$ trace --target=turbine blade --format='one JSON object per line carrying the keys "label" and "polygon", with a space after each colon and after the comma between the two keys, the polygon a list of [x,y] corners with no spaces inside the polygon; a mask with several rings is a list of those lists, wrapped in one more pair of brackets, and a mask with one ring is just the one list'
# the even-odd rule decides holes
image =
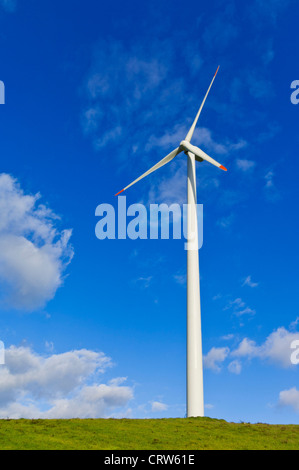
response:
{"label": "turbine blade", "polygon": [[191,144],[187,141],[186,140],[181,142],[180,147],[186,152],[190,152],[194,154],[197,161],[200,161],[205,160],[219,168],[220,168],[225,171],[227,171],[227,169],[222,165],[205,153],[204,151],[197,147]]}
{"label": "turbine blade", "polygon": [[208,162],[225,171],[227,171],[227,169],[222,165],[212,158],[199,148],[194,146],[191,147],[193,147],[192,150],[188,150],[194,153],[194,154],[197,161],[201,161],[204,160]]}
{"label": "turbine blade", "polygon": [[179,147],[178,147],[165,157],[161,160],[155,165],[146,172],[139,177],[123,189],[116,194],[114,195],[117,196],[124,191],[151,173],[168,163],[177,155],[183,150]]}
{"label": "turbine blade", "polygon": [[193,123],[191,127],[186,136],[185,141],[186,141],[190,142],[194,132],[197,122],[209,93],[217,74],[220,66],[219,65],[206,94],[201,105]]}

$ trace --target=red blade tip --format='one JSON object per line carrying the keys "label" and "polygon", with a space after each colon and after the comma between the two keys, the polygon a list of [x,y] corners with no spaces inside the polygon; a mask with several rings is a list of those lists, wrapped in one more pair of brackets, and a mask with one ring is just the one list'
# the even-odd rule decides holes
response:
{"label": "red blade tip", "polygon": [[125,190],[123,189],[116,194],[114,195],[117,196]]}
{"label": "red blade tip", "polygon": [[218,167],[225,171],[227,171],[227,169],[222,165],[219,166],[221,167]]}
{"label": "red blade tip", "polygon": [[217,74],[220,67],[219,65],[214,76],[215,78]]}

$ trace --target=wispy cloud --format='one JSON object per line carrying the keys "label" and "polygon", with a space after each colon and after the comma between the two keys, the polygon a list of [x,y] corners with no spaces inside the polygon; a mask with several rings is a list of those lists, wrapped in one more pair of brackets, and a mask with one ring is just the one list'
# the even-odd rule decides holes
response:
{"label": "wispy cloud", "polygon": [[253,282],[251,276],[249,276],[251,275],[247,276],[244,280],[242,284],[242,286],[248,286],[252,288],[254,288],[258,286],[259,284],[255,282]]}
{"label": "wispy cloud", "polygon": [[231,333],[226,335],[225,335],[220,338],[225,341],[233,340],[235,336],[235,335]]}
{"label": "wispy cloud", "polygon": [[217,223],[218,226],[223,228],[225,229],[229,229],[231,226],[233,222],[235,217],[234,214],[229,214],[231,215],[225,216],[223,217],[218,220]]}
{"label": "wispy cloud", "polygon": [[248,306],[246,304],[241,298],[237,298],[232,301],[229,302],[224,308],[224,310],[230,310],[234,313],[233,314],[239,317],[245,315],[255,315],[255,310],[254,310]]}
{"label": "wispy cloud", "polygon": [[238,169],[245,173],[250,172],[255,168],[256,164],[254,161],[245,159],[236,159],[236,165]]}
{"label": "wispy cloud", "polygon": [[187,279],[186,273],[182,273],[180,272],[172,276],[177,284],[184,286],[186,285]]}
{"label": "wispy cloud", "polygon": [[153,278],[153,276],[148,276],[146,277],[142,276],[138,278],[133,282],[137,283],[140,287],[145,289],[149,287]]}
{"label": "wispy cloud", "polygon": [[252,72],[248,74],[247,79],[248,90],[252,97],[253,97],[257,99],[264,99],[273,96],[273,92],[272,83],[271,81],[264,78],[259,74],[256,72]]}
{"label": "wispy cloud", "polygon": [[280,199],[281,196],[274,182],[274,178],[275,174],[273,170],[272,169],[268,171],[267,172],[264,177],[265,184],[264,185],[264,189],[265,195],[267,200],[271,202],[275,202]]}
{"label": "wispy cloud", "polygon": [[[139,154],[140,158],[136,160],[136,174],[147,169],[177,146],[185,136],[199,106],[199,98],[195,95],[196,89],[190,93],[189,83],[192,77],[185,74],[176,65],[181,52],[171,40],[144,42],[132,45],[111,39],[105,42],[101,41],[96,45],[91,67],[87,75],[84,86],[87,105],[81,113],[83,132],[91,138],[95,149],[100,151],[110,144],[117,144],[116,157],[126,165],[128,155]],[[238,152],[247,146],[247,142],[242,138],[231,139],[222,135],[214,135],[208,127],[198,127],[195,132],[193,142],[212,154],[225,156]],[[201,68],[200,53],[195,51],[193,46],[190,56],[196,56],[196,69]],[[189,51],[191,45],[186,41],[186,46]],[[186,109],[190,110],[186,115]]]}
{"label": "wispy cloud", "polygon": [[209,50],[213,48],[222,51],[228,47],[238,36],[239,32],[239,27],[235,19],[235,7],[233,2],[226,2],[226,4],[221,6],[218,11],[214,18],[205,28],[203,32],[203,40],[207,49]]}
{"label": "wispy cloud", "polygon": [[0,6],[2,6],[5,11],[11,13],[15,12],[17,5],[17,0],[0,0]]}
{"label": "wispy cloud", "polygon": [[278,16],[283,12],[283,10],[287,8],[290,3],[290,0],[268,0],[266,3],[262,0],[254,0],[250,5],[249,9],[251,17],[256,27],[260,27],[265,26],[265,22],[269,23],[273,26],[276,26]]}
{"label": "wispy cloud", "polygon": [[[93,62],[85,82],[85,90],[88,104],[82,115],[83,130],[91,135],[97,149],[101,149],[113,139],[121,141],[124,145],[124,151],[128,153],[132,151],[132,147],[137,143],[143,147],[143,153],[146,144],[145,135],[148,141],[149,137],[147,122],[154,120],[154,110],[151,103],[155,102],[155,109],[159,110],[159,120],[163,122],[169,111],[169,101],[168,92],[172,99],[172,107],[177,106],[176,113],[180,110],[182,105],[179,90],[183,84],[176,72],[171,83],[167,82],[166,78],[171,71],[175,70],[173,53],[167,41],[162,45],[156,41],[146,42],[129,46],[120,41],[110,40],[98,42],[95,48]],[[126,132],[119,133],[122,128]],[[130,135],[129,142],[126,136]]]}

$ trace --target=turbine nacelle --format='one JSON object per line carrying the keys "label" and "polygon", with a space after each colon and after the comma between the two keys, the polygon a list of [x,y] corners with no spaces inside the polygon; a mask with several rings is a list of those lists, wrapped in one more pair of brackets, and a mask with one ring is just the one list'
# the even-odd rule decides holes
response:
{"label": "turbine nacelle", "polygon": [[227,169],[222,165],[208,155],[202,150],[200,148],[193,145],[188,141],[187,140],[183,140],[180,144],[180,150],[184,151],[186,153],[190,152],[194,154],[198,161],[202,161],[205,160],[219,168],[220,168],[225,171],[227,171]]}

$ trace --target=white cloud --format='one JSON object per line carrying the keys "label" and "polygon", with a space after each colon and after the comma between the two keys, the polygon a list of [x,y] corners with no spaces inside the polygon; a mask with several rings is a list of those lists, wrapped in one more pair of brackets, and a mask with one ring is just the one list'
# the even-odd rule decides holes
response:
{"label": "white cloud", "polygon": [[258,74],[253,72],[249,72],[247,76],[247,78],[248,90],[251,95],[252,96],[257,99],[264,99],[273,95],[272,83],[270,81],[263,78],[259,75]]}
{"label": "white cloud", "polygon": [[180,285],[185,286],[187,281],[187,278],[186,273],[180,274],[182,273],[177,273],[179,274],[173,275],[173,277],[176,283],[178,283]]}
{"label": "white cloud", "polygon": [[257,357],[260,355],[260,351],[259,347],[257,347],[255,342],[254,341],[247,338],[244,338],[239,345],[237,349],[232,352],[231,355],[237,357],[245,357],[250,358]]}
{"label": "white cloud", "polygon": [[49,209],[38,203],[40,194],[28,195],[23,192],[16,180],[9,175],[2,173],[0,177],[0,275],[1,299],[7,307],[25,310],[33,310],[43,306],[48,301],[54,297],[56,291],[63,281],[63,272],[74,254],[69,242],[71,230],[58,231],[54,224],[59,218]]}
{"label": "white cloud", "polygon": [[203,32],[203,39],[205,46],[209,49],[216,47],[217,51],[223,50],[229,46],[239,35],[239,29],[233,21],[234,17],[234,13],[235,8],[231,2],[227,2],[222,7],[217,13],[214,18],[206,27]]}
{"label": "white cloud", "polygon": [[[189,63],[193,72],[198,71],[202,63],[199,49],[186,38],[184,42],[184,53],[170,40],[153,40],[131,45],[112,39],[98,42],[95,46],[90,69],[85,79],[84,88],[87,103],[82,112],[82,124],[84,133],[89,134],[97,150],[101,150],[109,143],[119,144],[116,154],[118,159],[128,164],[127,156],[137,152],[140,158],[136,160],[136,174],[140,173],[164,156],[161,149],[168,153],[185,137],[199,107],[198,90],[191,94],[188,80],[177,65],[178,60]],[[196,128],[193,141],[197,145],[202,145],[207,151],[222,155],[237,151],[245,147],[247,143],[242,139],[237,139],[235,143],[224,137],[214,137],[208,128]],[[186,126],[186,109],[191,120]],[[151,151],[153,158],[150,163],[147,154]]]}
{"label": "white cloud", "polygon": [[246,304],[241,298],[237,298],[234,300],[229,302],[224,309],[225,310],[232,310],[233,314],[237,316],[250,315],[255,315],[255,310],[254,310],[248,306]]}
{"label": "white cloud", "polygon": [[237,360],[233,360],[235,361],[230,362],[228,366],[228,371],[232,373],[238,375],[241,373],[242,367],[241,362]]}
{"label": "white cloud", "polygon": [[296,340],[299,340],[299,333],[289,331],[282,327],[281,327],[269,335],[265,342],[261,348],[261,352],[262,358],[265,358],[285,368],[292,367],[293,365],[290,359],[291,353],[292,351],[290,347],[291,343]]}
{"label": "white cloud", "polygon": [[281,391],[279,395],[279,400],[278,405],[281,406],[289,406],[293,408],[296,412],[299,412],[299,392],[296,387],[293,387],[293,388],[286,390]]}
{"label": "white cloud", "polygon": [[[227,367],[229,372],[239,375],[241,373],[244,360],[249,361],[253,359],[259,360],[266,364],[270,364],[287,369],[296,367],[296,364],[292,363],[291,357],[294,350],[291,346],[294,341],[299,341],[299,332],[294,331],[298,323],[298,318],[296,321],[292,322],[289,330],[283,327],[280,327],[273,331],[261,344],[257,344],[254,340],[245,337],[235,348],[221,347],[223,348],[212,347],[208,353],[204,357],[204,364],[205,368],[219,372],[225,360],[231,359]],[[246,307],[243,301],[238,298],[234,303],[244,310]],[[222,336],[221,339],[227,341],[234,339],[234,335],[230,335]]]}
{"label": "white cloud", "polygon": [[214,408],[214,405],[212,404],[205,404],[204,407],[205,409],[210,410]]}
{"label": "white cloud", "polygon": [[[290,331],[283,327],[278,328],[268,335],[264,342],[259,345],[253,340],[249,338],[244,338],[235,349],[226,347],[218,348],[213,346],[203,359],[205,368],[210,369],[216,372],[220,371],[222,365],[226,359],[230,359],[228,366],[228,371],[234,374],[240,374],[242,370],[242,362],[245,360],[257,359],[265,363],[272,364],[284,368],[297,367],[291,361],[291,356],[294,350],[291,346],[292,342],[296,340],[299,341],[299,332],[293,331],[297,324],[297,320],[290,325]],[[234,335],[225,335],[220,339],[228,341],[234,338]],[[236,299],[242,308],[244,307],[243,303],[241,299]]]}
{"label": "white cloud", "polygon": [[299,322],[299,317],[297,317],[295,321],[291,322],[289,326],[290,330],[296,330],[297,326]]}
{"label": "white cloud", "polygon": [[151,411],[153,412],[157,412],[166,411],[168,409],[168,405],[167,405],[164,403],[156,401],[153,401],[151,404]]}
{"label": "white cloud", "polygon": [[247,142],[242,139],[236,142],[232,142],[226,138],[222,143],[218,142],[213,138],[212,133],[209,129],[201,127],[194,136],[194,143],[199,146],[204,146],[210,151],[217,154],[222,155],[228,154],[228,153],[242,149],[247,146]]}
{"label": "white cloud", "polygon": [[228,341],[234,339],[235,335],[233,334],[228,334],[221,337],[221,339],[225,341]]}
{"label": "white cloud", "polygon": [[[226,138],[223,142],[217,142],[214,137],[210,129],[203,127],[198,127],[195,132],[192,141],[193,144],[199,146],[206,150],[219,155],[224,155],[230,152],[239,150],[247,146],[247,142],[242,139],[236,142],[232,142]],[[171,131],[168,131],[158,137],[152,134],[149,138],[145,148],[149,150],[153,148],[169,148],[171,150],[179,145],[180,141],[184,139],[189,129],[187,125],[176,124]]]}
{"label": "white cloud", "polygon": [[253,170],[256,164],[254,161],[245,159],[237,159],[236,161],[236,165],[238,169],[244,172],[249,172]]}
{"label": "white cloud", "polygon": [[95,149],[99,150],[100,149],[104,147],[108,144],[115,141],[121,136],[122,132],[122,128],[121,126],[117,126],[104,133],[101,138],[96,139],[94,142]]}
{"label": "white cloud", "polygon": [[275,174],[273,170],[270,170],[265,174],[264,178],[265,182],[264,189],[266,198],[268,201],[275,202],[280,199],[280,195],[278,191],[274,182],[274,178]]}
{"label": "white cloud", "polygon": [[150,203],[155,203],[159,200],[159,204],[164,203],[170,204],[177,203],[181,205],[187,202],[186,180],[185,175],[186,164],[183,160],[179,160],[172,165],[167,165],[168,172],[166,178],[164,176],[161,180],[161,172],[158,184],[155,184],[156,180],[156,176],[151,182],[151,185],[148,198]]}
{"label": "white cloud", "polygon": [[[162,43],[154,40],[146,44],[135,44],[130,47],[125,46],[122,42],[114,40],[99,41],[96,45],[91,67],[85,81],[85,90],[88,103],[82,114],[82,123],[84,132],[91,134],[96,149],[100,150],[107,144],[117,140],[122,142],[122,147],[125,155],[132,151],[132,146],[136,147],[136,142],[143,145],[142,154],[145,144],[143,137],[145,129],[147,140],[149,137],[146,124],[149,119],[153,120],[152,101],[154,101],[156,107],[163,104],[168,91],[173,98],[180,88],[181,84],[179,79],[174,78],[170,84],[165,80],[168,73],[175,65],[171,48],[167,43]],[[127,129],[130,122],[130,130]],[[181,98],[178,95],[177,101]],[[130,137],[128,142],[128,133]]]}
{"label": "white cloud", "polygon": [[277,19],[283,11],[289,4],[289,0],[268,0],[266,3],[262,0],[255,0],[250,5],[251,15],[255,25],[261,27],[265,28],[265,21],[270,22],[274,26],[276,25]]}
{"label": "white cloud", "polygon": [[4,9],[6,11],[10,13],[11,13],[15,12],[17,4],[16,0],[0,0],[0,4]]}
{"label": "white cloud", "polygon": [[153,278],[153,276],[149,276],[145,277],[141,276],[142,277],[136,278],[134,282],[138,283],[141,287],[146,289],[147,288],[149,287]]}
{"label": "white cloud", "polygon": [[183,140],[186,135],[188,131],[187,127],[184,125],[180,125],[176,124],[170,131],[165,132],[158,137],[154,135],[149,136],[148,141],[145,147],[145,150],[148,151],[154,148],[161,148],[168,149],[172,150],[178,146],[181,140]]}
{"label": "white cloud", "polygon": [[[160,203],[173,204],[173,203],[182,205],[187,203],[186,175],[187,167],[187,162],[183,153],[182,152],[173,162],[173,163],[165,167],[165,178],[161,173],[161,169],[159,174],[155,175],[151,181],[151,184],[148,196],[148,203]],[[219,180],[215,177],[210,177],[209,173],[198,172],[197,179],[197,185],[200,189],[202,191],[209,193],[213,192],[219,185]]]}
{"label": "white cloud", "polygon": [[30,348],[12,346],[6,350],[5,359],[5,365],[0,367],[0,418],[76,418],[86,418],[107,417],[120,407],[125,407],[134,394],[131,387],[122,385],[127,378],[122,377],[113,379],[107,384],[99,383],[100,375],[104,373],[106,369],[112,365],[111,359],[101,352],[97,352],[84,349],[44,357],[34,352]]}
{"label": "white cloud", "polygon": [[234,214],[230,214],[230,215],[220,218],[217,222],[216,225],[225,229],[229,229],[231,226],[234,220]]}
{"label": "white cloud", "polygon": [[229,348],[225,347],[221,348],[212,347],[210,351],[203,357],[203,362],[204,366],[206,369],[210,369],[216,372],[220,372],[220,368],[219,363],[221,364],[227,357],[229,353]]}
{"label": "white cloud", "polygon": [[118,386],[122,384],[127,381],[127,377],[118,377],[114,378],[109,381],[109,385]]}
{"label": "white cloud", "polygon": [[103,116],[103,114],[101,110],[97,107],[91,107],[89,108],[83,112],[82,117],[82,122],[83,132],[86,134],[90,134],[98,130],[98,125]]}
{"label": "white cloud", "polygon": [[268,188],[273,188],[274,184],[273,181],[274,173],[271,169],[270,172],[269,170],[265,176],[265,182],[266,180],[265,187]]}
{"label": "white cloud", "polygon": [[237,349],[231,352],[231,356],[239,358],[249,358],[247,359],[257,358],[268,361],[281,367],[285,368],[294,367],[291,361],[291,352],[292,354],[291,343],[295,340],[299,340],[299,332],[291,332],[283,327],[281,327],[271,333],[261,345],[257,345],[255,341],[245,338],[242,340]]}
{"label": "white cloud", "polygon": [[246,277],[242,284],[242,286],[248,286],[252,288],[254,288],[258,286],[259,284],[255,282],[253,282],[251,277],[250,275]]}

